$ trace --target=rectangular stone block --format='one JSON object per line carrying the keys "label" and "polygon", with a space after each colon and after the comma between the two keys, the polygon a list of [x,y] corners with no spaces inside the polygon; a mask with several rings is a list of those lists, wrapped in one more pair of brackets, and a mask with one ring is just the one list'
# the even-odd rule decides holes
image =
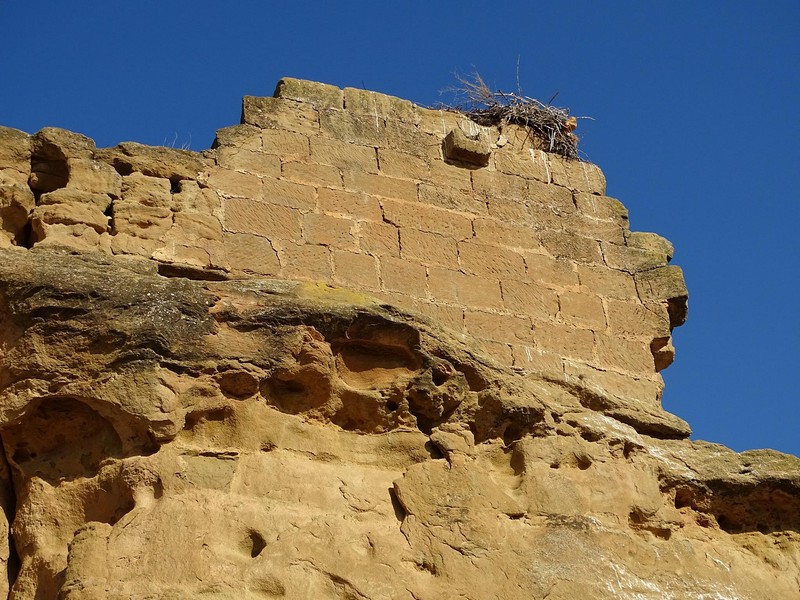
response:
{"label": "rectangular stone block", "polygon": [[223,238],[223,243],[227,260],[232,271],[242,271],[258,275],[277,275],[280,271],[280,265],[277,254],[270,241],[266,238],[250,234],[244,234],[225,232]]}
{"label": "rectangular stone block", "polygon": [[555,319],[559,309],[558,297],[556,293],[544,286],[525,281],[501,280],[502,300],[503,304],[506,309],[515,313],[528,315],[540,320]]}
{"label": "rectangular stone block", "polygon": [[573,324],[579,327],[601,331],[606,328],[606,320],[604,308],[601,299],[597,295],[566,291],[559,294],[560,315],[563,321],[569,324]]}
{"label": "rectangular stone block", "polygon": [[634,336],[650,340],[659,337],[666,337],[670,336],[669,317],[666,307],[662,304],[643,304],[638,301],[629,301],[607,300],[606,305],[610,332],[617,335]]}
{"label": "rectangular stone block", "polygon": [[406,200],[417,200],[417,184],[411,180],[400,179],[355,171],[344,171],[344,184],[346,189],[353,191],[359,191],[382,197]]}
{"label": "rectangular stone block", "polygon": [[530,319],[509,315],[481,312],[466,310],[464,318],[465,327],[468,333],[476,337],[501,342],[512,343],[533,342],[533,329]]}
{"label": "rectangular stone block", "polygon": [[596,356],[594,360],[596,365],[605,368],[632,373],[655,373],[655,366],[653,356],[648,343],[642,341],[630,340],[617,336],[611,336],[598,333],[595,337],[595,350]]}
{"label": "rectangular stone block", "polygon": [[530,371],[552,375],[559,375],[563,374],[563,358],[559,355],[545,351],[528,344],[513,344],[511,347],[513,355],[513,366]]}
{"label": "rectangular stone block", "polygon": [[593,240],[566,232],[550,231],[542,231],[541,236],[542,246],[553,256],[557,258],[564,258],[574,260],[578,262],[595,263],[602,263],[602,257],[598,241]]}
{"label": "rectangular stone block", "polygon": [[192,242],[202,242],[210,240],[215,241],[222,241],[223,237],[222,227],[218,218],[211,214],[195,211],[182,211],[173,213],[172,217],[174,225],[171,234],[177,242],[188,244]]}
{"label": "rectangular stone block", "polygon": [[576,267],[581,289],[587,293],[593,293],[608,298],[634,300],[638,298],[633,276],[629,274],[601,265],[588,265],[580,264]]}
{"label": "rectangular stone block", "polygon": [[528,181],[528,188],[529,198],[539,204],[551,209],[555,209],[560,213],[572,214],[577,211],[573,198],[573,193],[568,189],[554,185],[550,185],[537,181]]}
{"label": "rectangular stone block", "polygon": [[612,268],[633,274],[639,272],[648,270],[667,265],[668,261],[667,256],[663,253],[647,249],[636,248],[612,243],[602,243],[601,247],[604,261],[606,265]]}
{"label": "rectangular stone block", "polygon": [[380,257],[381,278],[384,290],[398,292],[418,298],[423,298],[427,297],[426,286],[426,266],[403,259],[399,259],[388,256]]}
{"label": "rectangular stone block", "polygon": [[565,361],[565,373],[567,377],[576,380],[588,381],[597,386],[608,395],[619,398],[634,400],[636,404],[644,402],[660,410],[660,401],[663,390],[663,381],[660,376],[656,375],[651,378],[642,377],[638,378],[633,377],[629,374],[623,374],[597,369],[583,364]]}
{"label": "rectangular stone block", "polygon": [[487,355],[499,363],[506,366],[513,366],[514,360],[512,345],[505,343],[492,341],[483,339],[479,341],[479,344]]}
{"label": "rectangular stone block", "polygon": [[363,115],[344,110],[328,109],[321,109],[319,115],[321,132],[324,136],[353,144],[376,147],[386,147],[387,143],[386,125],[382,115]]}
{"label": "rectangular stone block", "polygon": [[548,322],[534,321],[534,336],[537,348],[559,356],[588,362],[593,359],[594,335],[592,331]]}
{"label": "rectangular stone block", "polygon": [[241,124],[222,128],[217,130],[215,139],[211,148],[218,149],[221,147],[235,147],[241,149],[253,151],[261,151],[262,147],[262,129],[253,125]]}
{"label": "rectangular stone block", "polygon": [[261,196],[265,202],[272,204],[309,211],[314,209],[316,204],[316,193],[314,187],[280,179],[268,178],[263,178],[262,192]]}
{"label": "rectangular stone block", "polygon": [[254,151],[228,146],[224,146],[216,149],[216,155],[218,163],[223,168],[250,174],[261,176],[266,176],[279,177],[281,173],[281,162],[278,156],[263,153],[260,151]]}
{"label": "rectangular stone block", "polygon": [[551,153],[550,157],[550,166],[554,184],[563,186],[573,190],[601,195],[605,194],[606,188],[606,179],[600,168],[591,163],[573,159],[569,159]]}
{"label": "rectangular stone block", "polygon": [[303,216],[303,236],[307,243],[331,246],[337,248],[352,250],[356,250],[356,239],[354,235],[354,220],[315,213],[310,213]]}
{"label": "rectangular stone block", "polygon": [[215,167],[210,172],[207,180],[209,187],[215,190],[220,196],[230,198],[234,197],[245,198],[256,200],[261,199],[262,186],[261,181],[256,175],[241,173],[234,170]]}
{"label": "rectangular stone block", "polygon": [[327,187],[332,188],[341,188],[343,184],[341,174],[338,168],[327,165],[292,161],[290,162],[284,162],[280,173],[283,178],[290,181],[307,184],[311,186]]}
{"label": "rectangular stone block", "polygon": [[463,330],[463,308],[447,304],[438,303],[421,300],[416,302],[414,306],[418,311],[432,320],[438,325],[447,327],[460,334]]}
{"label": "rectangular stone block", "polygon": [[495,171],[490,171],[486,169],[480,169],[471,172],[474,192],[488,198],[499,196],[525,201],[528,197],[528,187],[527,182],[524,178]]}
{"label": "rectangular stone block", "polygon": [[[169,208],[143,205],[136,201],[121,200],[113,203],[112,231],[114,234],[125,233],[144,239],[161,239],[172,226],[172,213]],[[78,206],[76,205],[52,205],[58,207]],[[97,213],[97,209],[92,209]]]}
{"label": "rectangular stone block", "polygon": [[399,232],[397,227],[391,224],[379,222],[362,221],[357,224],[357,232],[359,247],[362,251],[377,257],[389,256],[394,257],[399,257],[400,252],[399,239]]}
{"label": "rectangular stone block", "polygon": [[316,135],[320,132],[319,118],[316,110],[311,105],[279,98],[244,96],[243,101],[241,124],[249,124],[265,129],[280,129],[308,135]]}
{"label": "rectangular stone block", "polygon": [[527,270],[528,278],[542,283],[549,287],[559,288],[572,287],[579,285],[579,277],[575,262],[565,259],[554,258],[544,254],[527,252],[524,254]]}
{"label": "rectangular stone block", "polygon": [[24,132],[19,130],[7,127],[0,127],[0,168],[7,168],[26,173],[30,173],[31,151],[31,136]]}
{"label": "rectangular stone block", "polygon": [[395,119],[390,116],[385,119],[386,135],[386,146],[397,151],[415,155],[428,161],[441,159],[441,143],[438,137],[422,131],[414,124]]}
{"label": "rectangular stone block", "polygon": [[341,89],[332,85],[299,79],[284,77],[279,80],[274,93],[275,97],[307,103],[320,108],[336,108],[340,109],[344,107],[344,95]]}
{"label": "rectangular stone block", "polygon": [[391,177],[419,180],[426,180],[430,175],[430,168],[428,162],[418,156],[386,148],[378,148],[378,160],[381,173]]}
{"label": "rectangular stone block", "polygon": [[361,146],[334,139],[324,138],[312,138],[310,142],[312,160],[317,163],[329,165],[345,170],[358,171],[366,173],[378,173],[378,162],[375,148],[370,146]]}
{"label": "rectangular stone block", "polygon": [[274,204],[238,198],[231,198],[223,200],[223,227],[225,231],[236,233],[247,233],[259,235],[272,240],[280,239],[284,240],[301,241],[301,214],[299,210]]}
{"label": "rectangular stone block", "polygon": [[594,240],[617,245],[624,245],[626,236],[628,232],[627,228],[623,228],[619,223],[587,217],[580,214],[572,214],[565,220],[564,227],[573,233]]}
{"label": "rectangular stone block", "polygon": [[539,248],[541,245],[538,232],[532,228],[502,222],[496,219],[486,218],[476,218],[473,223],[476,240],[487,243],[492,243],[499,244],[513,248],[534,249]]}
{"label": "rectangular stone block", "polygon": [[624,205],[619,200],[610,197],[582,192],[574,193],[574,201],[579,212],[585,215],[599,219],[612,221],[620,224],[625,223],[626,228],[629,219],[628,212]]}
{"label": "rectangular stone block", "polygon": [[324,188],[320,188],[317,192],[317,206],[320,211],[350,217],[356,220],[382,221],[382,211],[379,201],[375,198],[364,193]]}
{"label": "rectangular stone block", "polygon": [[486,200],[479,196],[476,196],[469,191],[464,191],[432,184],[424,183],[420,183],[418,187],[418,195],[419,201],[441,208],[480,215],[486,215],[488,212]]}
{"label": "rectangular stone block", "polygon": [[429,267],[428,284],[431,295],[436,299],[459,304],[468,307],[477,308],[503,309],[503,301],[499,281],[495,279],[470,275],[457,270],[435,267]]}
{"label": "rectangular stone block", "polygon": [[334,272],[334,282],[340,286],[376,291],[380,289],[380,281],[378,271],[378,260],[373,256],[338,250],[333,250]]}
{"label": "rectangular stone block", "polygon": [[549,180],[549,170],[546,160],[546,154],[530,149],[526,151],[516,151],[512,148],[504,149],[496,150],[494,154],[495,166],[497,170],[503,173],[519,176],[528,179],[533,179],[547,183]]}
{"label": "rectangular stone block", "polygon": [[280,157],[284,160],[302,160],[310,157],[310,144],[308,136],[298,133],[277,129],[265,129],[260,131],[262,140],[262,150],[264,153],[276,155]]}
{"label": "rectangular stone block", "polygon": [[471,170],[466,168],[449,164],[441,160],[433,160],[430,164],[430,177],[429,182],[434,185],[446,188],[472,193],[472,185]]}
{"label": "rectangular stone block", "polygon": [[456,242],[452,238],[439,234],[420,231],[412,228],[401,228],[400,233],[401,258],[410,259],[428,265],[437,265],[454,268],[458,268],[458,251]]}
{"label": "rectangular stone block", "polygon": [[522,255],[510,249],[476,242],[460,242],[458,248],[460,265],[466,271],[481,276],[488,276],[496,278],[524,278],[526,274],[525,263]]}
{"label": "rectangular stone block", "polygon": [[113,197],[120,197],[122,178],[116,170],[109,164],[99,161],[88,159],[68,159],[69,177],[66,188],[95,193],[107,194]]}
{"label": "rectangular stone block", "polygon": [[296,245],[291,243],[281,244],[279,251],[279,256],[282,268],[281,276],[286,278],[308,280],[326,283],[332,283],[333,272],[331,262],[330,251],[327,246],[311,245]]}
{"label": "rectangular stone block", "polygon": [[400,227],[408,227],[423,231],[447,235],[456,240],[470,239],[473,235],[472,222],[470,218],[462,214],[421,204],[417,202],[406,202],[388,199],[384,199],[381,203],[385,220]]}
{"label": "rectangular stone block", "polygon": [[358,88],[344,88],[344,108],[354,113],[366,115],[389,115],[398,120],[411,123],[416,123],[418,119],[415,105],[407,100]]}

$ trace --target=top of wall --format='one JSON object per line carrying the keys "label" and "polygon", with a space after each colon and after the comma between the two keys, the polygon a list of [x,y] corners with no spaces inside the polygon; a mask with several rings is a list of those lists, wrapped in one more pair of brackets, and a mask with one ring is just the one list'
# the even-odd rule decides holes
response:
{"label": "top of wall", "polygon": [[673,253],[670,243],[654,234],[630,232],[627,212],[620,202],[605,195],[605,179],[597,166],[548,153],[543,142],[518,126],[481,127],[458,113],[422,108],[404,100],[368,91],[284,78],[272,98],[244,97],[241,124],[219,130],[213,148],[201,153],[129,143],[101,150],[86,136],[50,127],[32,135],[0,127],[0,246],[19,249],[57,247],[139,257],[159,262],[161,273],[199,278],[268,277],[313,281],[354,289],[377,299],[424,315],[475,340],[495,359],[519,370],[582,388],[586,405],[656,436],[683,437],[690,433],[686,423],[660,409],[663,381],[658,372],[672,362],[671,330],[685,321],[687,293],[679,267],[668,265]]}

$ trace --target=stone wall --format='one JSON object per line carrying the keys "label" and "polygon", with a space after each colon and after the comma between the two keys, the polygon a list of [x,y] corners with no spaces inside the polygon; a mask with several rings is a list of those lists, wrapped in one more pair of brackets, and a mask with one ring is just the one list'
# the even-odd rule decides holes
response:
{"label": "stone wall", "polygon": [[502,363],[550,378],[574,383],[591,392],[587,403],[619,415],[651,413],[643,427],[686,436],[689,427],[675,418],[664,419],[659,406],[663,382],[658,372],[672,362],[671,330],[685,320],[687,295],[680,268],[668,265],[673,251],[670,243],[655,234],[630,232],[624,205],[605,195],[605,178],[598,167],[546,152],[542,142],[516,126],[482,128],[459,114],[418,107],[408,101],[356,89],[283,78],[272,98],[244,97],[241,124],[219,130],[213,148],[201,153],[129,143],[102,150],[83,135],[49,127],[31,136],[12,129],[0,128],[0,246],[57,246],[155,259],[164,273],[211,279],[263,276],[314,281],[353,289],[427,316],[438,323],[479,339],[487,353]]}

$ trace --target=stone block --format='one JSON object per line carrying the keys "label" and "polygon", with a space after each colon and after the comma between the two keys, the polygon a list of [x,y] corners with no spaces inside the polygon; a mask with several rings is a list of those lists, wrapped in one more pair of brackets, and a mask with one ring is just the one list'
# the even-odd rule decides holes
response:
{"label": "stone block", "polygon": [[325,188],[319,188],[317,192],[317,206],[320,211],[343,216],[348,216],[356,220],[381,221],[383,216],[379,201],[375,198],[364,193]]}
{"label": "stone block", "polygon": [[503,309],[503,301],[499,281],[495,279],[470,275],[457,270],[435,267],[429,267],[428,282],[430,293],[434,299],[455,303],[468,307],[477,308]]}
{"label": "stone block", "polygon": [[529,198],[540,205],[556,210],[560,214],[573,214],[576,210],[573,193],[569,190],[562,187],[531,180],[527,182],[527,186]]}
{"label": "stone block", "polygon": [[26,174],[30,173],[31,151],[31,136],[24,132],[16,129],[0,126],[0,168],[8,168]]}
{"label": "stone block", "polygon": [[601,170],[594,164],[574,159],[570,159],[554,154],[548,154],[549,164],[552,175],[552,183],[577,191],[600,195],[604,195],[606,190],[606,182],[605,177]]}
{"label": "stone block", "polygon": [[452,238],[439,234],[421,231],[411,228],[401,228],[400,233],[401,258],[410,259],[428,265],[437,265],[454,268],[458,268],[458,251],[456,242]]}
{"label": "stone block", "polygon": [[594,361],[597,366],[614,370],[632,373],[655,373],[654,359],[648,342],[630,340],[617,336],[613,336],[597,333],[595,337],[595,357]]}
{"label": "stone block", "polygon": [[419,180],[427,180],[430,176],[430,167],[428,162],[421,158],[412,154],[401,152],[387,148],[380,148],[378,151],[378,161],[381,173],[391,177]]}
{"label": "stone block", "polygon": [[282,160],[300,160],[307,159],[310,155],[310,144],[309,137],[303,134],[277,129],[261,129],[262,149],[264,153],[280,156]]}
{"label": "stone block", "polygon": [[259,176],[264,176],[279,177],[281,174],[281,159],[277,156],[268,154],[258,151],[243,149],[231,146],[226,146],[216,149],[216,155],[218,164],[223,168]]}
{"label": "stone block", "polygon": [[40,160],[49,161],[61,161],[71,158],[92,159],[96,146],[94,141],[83,135],[63,129],[54,127],[45,127],[31,137],[31,150],[32,156]]}
{"label": "stone block", "polygon": [[[114,255],[132,255],[141,256],[149,258],[163,247],[163,242],[158,239],[149,239],[140,237],[127,233],[116,233],[110,237],[110,248]],[[93,230],[89,230],[95,235],[98,235]]]}
{"label": "stone block", "polygon": [[[40,220],[31,220],[31,241],[35,247],[40,248],[44,247],[63,248],[79,252],[95,252],[99,251],[111,254],[113,238],[106,233],[99,234],[93,227],[82,224],[47,224]],[[152,240],[142,240],[138,238],[131,238],[137,240],[139,244],[146,247],[136,253],[149,258],[153,249],[158,247],[159,243]],[[115,253],[134,253],[115,250]]]}
{"label": "stone block", "polygon": [[484,199],[476,196],[470,192],[457,189],[449,188],[431,183],[420,183],[418,186],[418,195],[419,201],[441,208],[480,215],[486,215],[488,211],[486,203]]}
{"label": "stone block", "polygon": [[380,257],[381,278],[384,290],[398,292],[418,298],[423,298],[427,297],[426,288],[426,269],[424,265],[403,259],[399,259],[389,256]]}
{"label": "stone block", "polygon": [[223,241],[223,235],[222,226],[219,220],[216,216],[204,212],[192,211],[181,211],[173,214],[173,220],[174,226],[170,233],[170,237],[180,243],[187,244],[204,242],[205,241]]}
{"label": "stone block", "polygon": [[655,302],[666,302],[672,328],[682,325],[686,320],[688,308],[688,293],[683,276],[682,270],[676,266],[666,266],[636,274],[635,279],[639,297],[644,303]]}
{"label": "stone block", "polygon": [[101,212],[105,212],[112,203],[112,199],[106,194],[94,193],[78,190],[65,188],[61,188],[51,192],[45,193],[40,196],[38,205],[59,204],[71,204],[88,205],[97,209]]}
{"label": "stone block", "polygon": [[214,142],[212,144],[212,148],[217,149],[221,147],[230,147],[257,152],[262,150],[262,129],[253,125],[241,124],[222,128],[217,130]]}
{"label": "stone block", "polygon": [[560,288],[567,288],[579,285],[579,277],[575,263],[569,260],[554,258],[544,254],[527,252],[524,254],[527,270],[527,275],[530,280],[537,281],[544,284],[549,287]]}
{"label": "stone block", "polygon": [[172,213],[169,208],[143,205],[137,201],[121,200],[113,203],[112,229],[113,235],[126,234],[144,239],[159,240],[169,231],[173,224]]}
{"label": "stone block", "polygon": [[530,319],[511,315],[482,312],[466,310],[464,316],[464,323],[467,332],[476,337],[493,341],[509,343],[532,342],[534,334]]}
{"label": "stone block", "polygon": [[286,77],[279,80],[274,93],[274,97],[307,103],[320,108],[344,108],[344,95],[341,89],[332,85]]}
{"label": "stone block", "polygon": [[299,210],[279,205],[238,198],[230,198],[223,201],[224,218],[223,227],[225,231],[237,233],[248,233],[262,236],[272,240],[290,240],[296,242],[301,242],[301,214]]}
{"label": "stone block", "polygon": [[667,255],[662,251],[632,247],[610,243],[602,242],[601,247],[604,261],[606,265],[612,268],[633,274],[667,265]]}
{"label": "stone block", "polygon": [[480,166],[487,166],[491,155],[490,143],[486,135],[479,132],[469,137],[458,127],[450,131],[446,136],[443,143],[443,151],[444,155],[448,160]]}
{"label": "stone block", "polygon": [[514,248],[531,249],[539,248],[541,244],[538,233],[534,229],[500,221],[496,219],[486,218],[476,218],[473,222],[475,237],[477,240],[485,243],[490,242]]}
{"label": "stone block", "polygon": [[590,265],[578,264],[577,273],[580,283],[581,289],[587,293],[593,293],[608,298],[627,300],[634,300],[638,298],[634,278],[630,274],[612,269],[602,265]]}
{"label": "stone block", "polygon": [[432,160],[430,163],[430,173],[429,184],[443,188],[448,188],[472,194],[472,183],[471,170],[449,164],[441,160]]}
{"label": "stone block", "polygon": [[559,324],[550,323],[536,320],[534,324],[534,337],[537,348],[562,357],[589,362],[593,359],[594,336],[592,331]]}
{"label": "stone block", "polygon": [[567,258],[578,262],[595,263],[602,263],[602,257],[599,243],[594,240],[566,232],[550,231],[542,231],[541,236],[542,246],[553,256],[557,258]]}
{"label": "stone block", "polygon": [[414,307],[422,314],[430,318],[438,325],[447,327],[460,334],[463,330],[463,309],[457,306],[421,300],[416,302]]}
{"label": "stone block", "polygon": [[458,246],[459,260],[460,266],[466,271],[481,276],[488,276],[498,278],[515,278],[520,279],[526,276],[525,262],[523,256],[515,251],[506,248],[475,242],[461,242]]}
{"label": "stone block", "polygon": [[634,336],[646,339],[668,337],[670,333],[669,316],[665,304],[653,303],[645,305],[637,300],[628,301],[610,300],[606,301],[608,323],[610,332],[617,335]]}
{"label": "stone block", "polygon": [[405,200],[417,200],[417,184],[411,180],[393,178],[385,176],[366,173],[355,171],[344,171],[343,175],[345,188],[352,191],[359,191],[378,196],[389,198]]}
{"label": "stone block", "polygon": [[102,211],[89,204],[50,204],[35,207],[31,215],[32,221],[37,221],[50,225],[58,224],[67,225],[81,224],[90,227],[99,233],[107,231],[109,219]]}
{"label": "stone block", "polygon": [[516,151],[510,148],[504,148],[494,152],[494,162],[496,170],[503,173],[522,177],[528,179],[532,179],[548,183],[550,175],[546,154],[530,149],[526,151]]}
{"label": "stone block", "polygon": [[310,142],[311,158],[314,162],[326,165],[330,165],[344,170],[359,171],[366,173],[378,173],[378,165],[375,148],[370,146],[360,146],[334,139],[322,138],[312,138]]}
{"label": "stone block", "polygon": [[296,208],[305,211],[309,211],[314,209],[316,204],[316,193],[314,187],[285,180],[264,177],[262,179],[261,196],[265,202],[279,205],[291,208]]}
{"label": "stone block", "polygon": [[513,366],[519,368],[534,372],[555,376],[559,376],[563,374],[563,360],[560,355],[542,350],[529,344],[512,344],[511,346],[513,357]]}
{"label": "stone block", "polygon": [[356,246],[356,239],[354,235],[354,220],[316,213],[310,213],[303,216],[303,235],[306,242],[310,244],[324,245],[342,249],[355,250]]}
{"label": "stone block", "polygon": [[122,178],[121,193],[122,199],[128,202],[135,202],[146,206],[168,208],[172,205],[171,182],[167,179],[146,176],[139,172],[136,172]]}
{"label": "stone block", "polygon": [[290,181],[301,183],[314,186],[333,188],[341,188],[343,183],[341,174],[338,168],[331,166],[311,163],[291,161],[283,163],[281,172],[282,177]]}
{"label": "stone block", "polygon": [[269,240],[263,237],[247,234],[225,232],[223,236],[223,242],[228,263],[233,271],[242,271],[259,275],[276,275],[281,271],[277,253]]}
{"label": "stone block", "polygon": [[630,232],[627,237],[627,246],[640,249],[663,255],[665,261],[669,263],[674,255],[674,248],[671,242],[658,234],[646,232]]}
{"label": "stone block", "polygon": [[70,189],[74,189],[94,193],[107,194],[115,198],[121,195],[122,178],[114,168],[103,162],[83,158],[79,159],[71,159],[67,161],[69,176],[66,187]]}
{"label": "stone block", "polygon": [[386,125],[382,116],[372,115],[362,115],[343,110],[325,109],[319,112],[320,130],[324,136],[352,144],[375,147],[387,147],[387,136]]}
{"label": "stone block", "polygon": [[219,167],[214,167],[209,173],[207,182],[209,187],[216,191],[221,197],[233,197],[246,198],[256,200],[262,198],[262,188],[261,179],[257,176]]}
{"label": "stone block", "polygon": [[390,116],[385,120],[386,136],[386,147],[403,153],[415,155],[427,161],[441,160],[442,156],[441,142],[439,138],[431,134],[421,131],[415,124],[395,119]]}
{"label": "stone block", "polygon": [[326,283],[332,283],[333,272],[331,262],[330,251],[327,246],[311,245],[297,245],[289,243],[282,244],[279,250],[279,256],[282,268],[281,277],[314,281]]}
{"label": "stone block", "polygon": [[625,245],[626,236],[628,232],[626,228],[613,221],[601,220],[579,214],[573,214],[566,217],[563,224],[564,228],[578,235],[597,241],[607,242],[620,246]]}
{"label": "stone block", "polygon": [[574,194],[574,201],[577,207],[578,211],[587,216],[603,220],[609,220],[620,224],[621,227],[627,228],[629,219],[627,208],[619,200],[607,196],[592,194],[585,192],[578,192]]}
{"label": "stone block", "polygon": [[286,99],[262,97],[244,96],[243,102],[241,123],[253,125],[265,129],[279,129],[309,135],[317,135],[320,130],[318,113],[313,106]]}
{"label": "stone block", "polygon": [[95,158],[111,164],[119,173],[128,174],[137,171],[149,176],[169,179],[173,181],[187,179],[197,179],[199,174],[209,166],[209,162],[199,154],[190,150],[160,146],[153,147],[133,142],[123,142],[115,147],[97,150]]}
{"label": "stone block", "polygon": [[374,256],[380,257],[384,256],[399,257],[400,250],[399,243],[399,231],[397,227],[389,223],[362,221],[357,224],[357,232],[359,247],[362,251]]}
{"label": "stone block", "polygon": [[495,171],[483,170],[472,171],[472,180],[475,193],[487,198],[500,196],[513,199],[519,201],[525,201],[528,197],[528,182],[521,177],[506,174]]}
{"label": "stone block", "polygon": [[462,240],[471,238],[473,234],[472,223],[471,219],[464,215],[458,213],[424,205],[416,202],[405,202],[396,200],[384,199],[381,203],[385,220],[400,227],[410,227],[418,230],[447,235],[457,240]]}
{"label": "stone block", "polygon": [[602,301],[597,295],[566,291],[559,294],[560,315],[562,320],[567,323],[575,325],[582,328],[592,329],[596,331],[603,331],[606,327],[606,317]]}
{"label": "stone block", "polygon": [[334,283],[347,287],[376,291],[380,289],[380,281],[378,271],[378,260],[373,256],[339,250],[333,250],[334,274]]}
{"label": "stone block", "polygon": [[387,95],[356,88],[344,88],[344,108],[354,113],[365,115],[380,115],[384,116],[391,115],[393,119],[415,124],[418,120],[416,107],[410,101]]}
{"label": "stone block", "polygon": [[[30,174],[29,171],[23,172],[10,168],[0,168],[0,185],[19,185],[27,188]],[[28,163],[29,167],[30,163]]]}
{"label": "stone block", "polygon": [[554,320],[559,310],[558,296],[555,292],[543,286],[528,281],[502,280],[501,285],[503,306],[508,310],[517,314],[524,314],[540,320]]}

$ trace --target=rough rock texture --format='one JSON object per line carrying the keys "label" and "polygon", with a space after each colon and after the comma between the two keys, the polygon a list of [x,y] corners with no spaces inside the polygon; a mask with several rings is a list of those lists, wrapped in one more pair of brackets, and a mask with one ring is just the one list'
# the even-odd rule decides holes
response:
{"label": "rough rock texture", "polygon": [[[201,154],[129,143],[105,150],[79,134],[49,128],[33,135],[0,128],[0,475],[2,592],[14,599],[230,598],[345,599],[800,598],[800,459],[766,450],[738,454],[720,446],[687,440],[689,426],[660,408],[658,371],[673,359],[670,330],[686,320],[686,290],[669,242],[653,234],[629,232],[624,207],[603,194],[597,168],[560,162],[514,142],[514,132],[476,127],[380,94],[284,79],[273,98],[245,98],[242,125],[219,131],[215,149]],[[444,160],[467,141],[486,143],[470,166]]]}

